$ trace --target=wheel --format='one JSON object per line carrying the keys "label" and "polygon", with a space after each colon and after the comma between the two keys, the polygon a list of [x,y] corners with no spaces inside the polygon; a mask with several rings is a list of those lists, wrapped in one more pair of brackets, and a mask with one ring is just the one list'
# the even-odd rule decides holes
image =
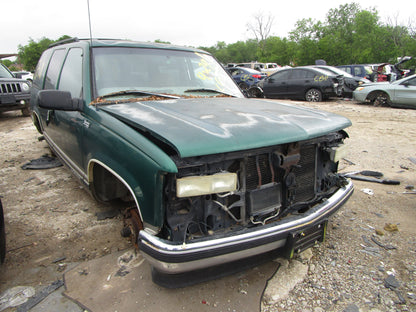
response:
{"label": "wheel", "polygon": [[250,88],[247,92],[248,96],[251,98],[263,98],[265,97],[262,91],[259,87],[254,87]]}
{"label": "wheel", "polygon": [[322,94],[320,90],[316,89],[312,88],[314,89],[310,89],[306,92],[305,97],[306,101],[311,102],[321,102],[322,100]]}
{"label": "wheel", "polygon": [[240,82],[239,85],[240,89],[243,90],[248,90],[249,87],[247,83],[243,82]]}
{"label": "wheel", "polygon": [[26,117],[30,116],[30,111],[28,107],[26,107],[21,110],[23,116]]}
{"label": "wheel", "polygon": [[377,93],[376,94],[373,99],[373,105],[376,106],[390,106],[390,99],[387,93],[381,91]]}

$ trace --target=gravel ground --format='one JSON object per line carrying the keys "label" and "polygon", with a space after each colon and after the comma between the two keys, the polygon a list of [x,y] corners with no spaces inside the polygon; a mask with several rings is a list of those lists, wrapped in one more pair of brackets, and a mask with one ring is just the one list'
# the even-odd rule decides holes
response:
{"label": "gravel ground", "polygon": [[315,104],[301,104],[339,113],[350,118],[354,125],[348,129],[350,151],[347,160],[341,163],[341,170],[345,172],[360,170],[375,170],[383,172],[386,178],[399,180],[401,185],[388,185],[358,181],[354,181],[355,192],[349,201],[330,222],[326,243],[314,249],[311,259],[302,261],[308,266],[308,272],[304,280],[291,291],[286,299],[275,302],[263,303],[263,311],[301,311],[305,312],[338,311],[352,312],[359,311],[416,311],[416,194],[410,194],[416,181],[415,168],[416,145],[414,123],[416,111],[367,106],[349,102],[340,101]]}

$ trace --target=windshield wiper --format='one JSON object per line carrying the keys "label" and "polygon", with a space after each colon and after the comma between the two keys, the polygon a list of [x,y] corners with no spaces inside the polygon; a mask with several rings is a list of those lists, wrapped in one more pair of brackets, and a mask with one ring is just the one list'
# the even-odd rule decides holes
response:
{"label": "windshield wiper", "polygon": [[195,89],[189,89],[184,91],[185,93],[198,92],[215,93],[221,94],[233,97],[234,96],[227,93],[214,89],[204,88],[197,88]]}
{"label": "windshield wiper", "polygon": [[103,99],[106,98],[123,95],[141,95],[152,96],[168,98],[173,99],[178,99],[181,97],[166,94],[156,93],[146,91],[132,90],[126,90],[124,91],[120,91],[107,94],[99,97]]}

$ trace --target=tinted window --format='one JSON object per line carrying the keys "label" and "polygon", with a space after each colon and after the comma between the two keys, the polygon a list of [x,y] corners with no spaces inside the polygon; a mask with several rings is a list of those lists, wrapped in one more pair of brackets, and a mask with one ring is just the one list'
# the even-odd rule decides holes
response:
{"label": "tinted window", "polygon": [[292,71],[291,78],[292,79],[302,79],[306,77],[306,72],[305,70],[295,69]]}
{"label": "tinted window", "polygon": [[72,97],[81,97],[82,87],[82,57],[83,53],[81,48],[74,48],[69,50],[69,52],[67,56],[63,67],[59,84],[59,90],[67,91],[71,92]]}
{"label": "tinted window", "polygon": [[287,80],[289,77],[289,75],[292,70],[282,70],[284,71],[280,71],[270,76],[271,79],[282,80]]}
{"label": "tinted window", "polygon": [[307,70],[305,76],[305,78],[314,78],[316,74],[315,72]]}
{"label": "tinted window", "polygon": [[59,74],[65,54],[65,50],[61,49],[62,50],[57,50],[53,53],[46,75],[45,85],[44,88],[47,89],[56,89]]}

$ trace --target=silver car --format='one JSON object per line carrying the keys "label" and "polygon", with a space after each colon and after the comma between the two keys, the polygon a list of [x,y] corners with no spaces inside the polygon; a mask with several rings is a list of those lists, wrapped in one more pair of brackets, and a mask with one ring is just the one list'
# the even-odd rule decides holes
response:
{"label": "silver car", "polygon": [[387,82],[367,83],[362,85],[353,91],[353,98],[360,102],[367,102],[372,103],[376,106],[388,106],[399,107],[416,108],[416,74],[390,83]]}

